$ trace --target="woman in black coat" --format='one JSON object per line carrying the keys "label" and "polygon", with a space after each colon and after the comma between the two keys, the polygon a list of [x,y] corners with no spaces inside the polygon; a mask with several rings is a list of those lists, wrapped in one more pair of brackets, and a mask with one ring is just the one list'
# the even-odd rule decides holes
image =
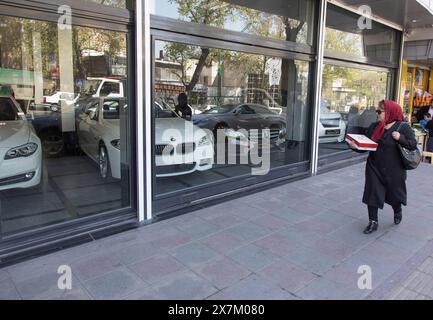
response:
{"label": "woman in black coat", "polygon": [[[394,211],[394,220],[395,224],[399,224],[402,220],[402,205],[407,205],[406,177],[407,177],[397,143],[410,150],[415,150],[417,147],[417,142],[413,131],[409,125],[403,122],[403,116],[402,109],[396,102],[385,100],[379,103],[378,114],[379,121],[372,124],[366,131],[366,136],[378,143],[379,146],[375,152],[370,152],[366,165],[365,178],[365,186],[363,198],[363,202],[368,206],[369,219],[369,223],[363,233],[369,234],[377,230],[378,226],[378,208],[383,209],[385,203],[391,205]],[[355,145],[351,144],[352,149],[355,149]]]}

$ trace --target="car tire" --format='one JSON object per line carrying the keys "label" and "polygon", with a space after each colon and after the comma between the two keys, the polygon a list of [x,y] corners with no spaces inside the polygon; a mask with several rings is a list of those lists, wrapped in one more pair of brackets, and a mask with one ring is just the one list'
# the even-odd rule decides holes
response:
{"label": "car tire", "polygon": [[214,142],[216,145],[217,141],[217,133],[219,129],[227,129],[229,128],[227,124],[225,123],[217,123],[213,131],[214,137]]}
{"label": "car tire", "polygon": [[60,157],[63,153],[65,149],[65,144],[62,133],[56,130],[48,130],[50,131],[43,132],[40,137],[44,156],[49,157]]}
{"label": "car tire", "polygon": [[111,176],[111,170],[108,152],[106,146],[103,144],[101,144],[99,150],[98,162],[99,170],[100,175],[102,179],[106,180],[110,178]]}

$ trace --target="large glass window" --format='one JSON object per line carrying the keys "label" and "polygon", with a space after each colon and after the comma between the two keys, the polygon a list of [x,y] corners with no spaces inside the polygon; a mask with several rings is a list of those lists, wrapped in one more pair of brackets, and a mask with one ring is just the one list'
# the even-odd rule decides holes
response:
{"label": "large glass window", "polygon": [[315,1],[311,0],[283,0],[257,1],[229,0],[226,1],[218,0],[153,0],[151,3],[151,13],[157,15],[185,21],[207,25],[269,38],[300,43],[310,45],[314,44],[313,33],[314,29],[313,22],[313,17]]}
{"label": "large glass window", "polygon": [[309,127],[310,107],[308,94],[309,74],[309,62],[234,51],[202,47],[172,42],[156,41],[154,104],[155,124],[154,140],[155,146],[156,184],[156,193],[161,194],[179,191],[241,176],[265,175],[276,168],[309,160]]}
{"label": "large glass window", "polygon": [[393,29],[373,21],[371,21],[371,25],[358,15],[333,5],[329,4],[327,12],[325,43],[326,54],[333,54],[369,58],[373,60],[385,63],[392,63],[397,64],[400,52],[400,37],[401,33]]}
{"label": "large glass window", "polygon": [[368,127],[377,120],[376,109],[380,101],[388,97],[389,79],[390,73],[386,71],[374,71],[331,65],[325,65],[323,75],[322,100],[320,104],[319,145],[319,156],[324,157],[349,149],[345,141],[345,133],[363,134]]}
{"label": "large glass window", "polygon": [[130,170],[129,155],[129,130],[128,126],[129,112],[126,85],[127,38],[125,33],[45,22],[4,16],[0,16],[0,212],[1,232],[3,236],[130,206],[129,191]]}

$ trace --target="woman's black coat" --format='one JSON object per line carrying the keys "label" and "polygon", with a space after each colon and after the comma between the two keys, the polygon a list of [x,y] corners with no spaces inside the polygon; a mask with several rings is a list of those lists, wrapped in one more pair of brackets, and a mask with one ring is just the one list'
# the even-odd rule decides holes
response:
{"label": "woman's black coat", "polygon": [[[415,150],[417,147],[417,142],[413,131],[407,123],[396,122],[392,127],[385,131],[382,137],[378,142],[379,145],[376,152],[370,152],[367,162],[365,174],[366,178],[363,199],[363,203],[383,209],[384,203],[394,206],[401,204],[407,205],[406,179],[407,177],[399,149],[397,143],[410,150]],[[366,130],[366,136],[371,137],[379,122],[375,122]],[[398,142],[392,138],[392,132],[397,131],[401,123],[402,125],[399,130],[401,138]]]}

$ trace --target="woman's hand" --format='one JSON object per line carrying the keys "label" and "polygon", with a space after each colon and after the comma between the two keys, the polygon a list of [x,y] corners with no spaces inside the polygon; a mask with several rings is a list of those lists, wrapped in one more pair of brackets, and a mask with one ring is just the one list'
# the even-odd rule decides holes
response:
{"label": "woman's hand", "polygon": [[355,142],[351,141],[349,143],[348,141],[349,147],[353,150],[357,150],[357,146],[356,146]]}
{"label": "woman's hand", "polygon": [[392,134],[393,139],[397,141],[401,140],[400,139],[400,133],[396,131],[395,130]]}

